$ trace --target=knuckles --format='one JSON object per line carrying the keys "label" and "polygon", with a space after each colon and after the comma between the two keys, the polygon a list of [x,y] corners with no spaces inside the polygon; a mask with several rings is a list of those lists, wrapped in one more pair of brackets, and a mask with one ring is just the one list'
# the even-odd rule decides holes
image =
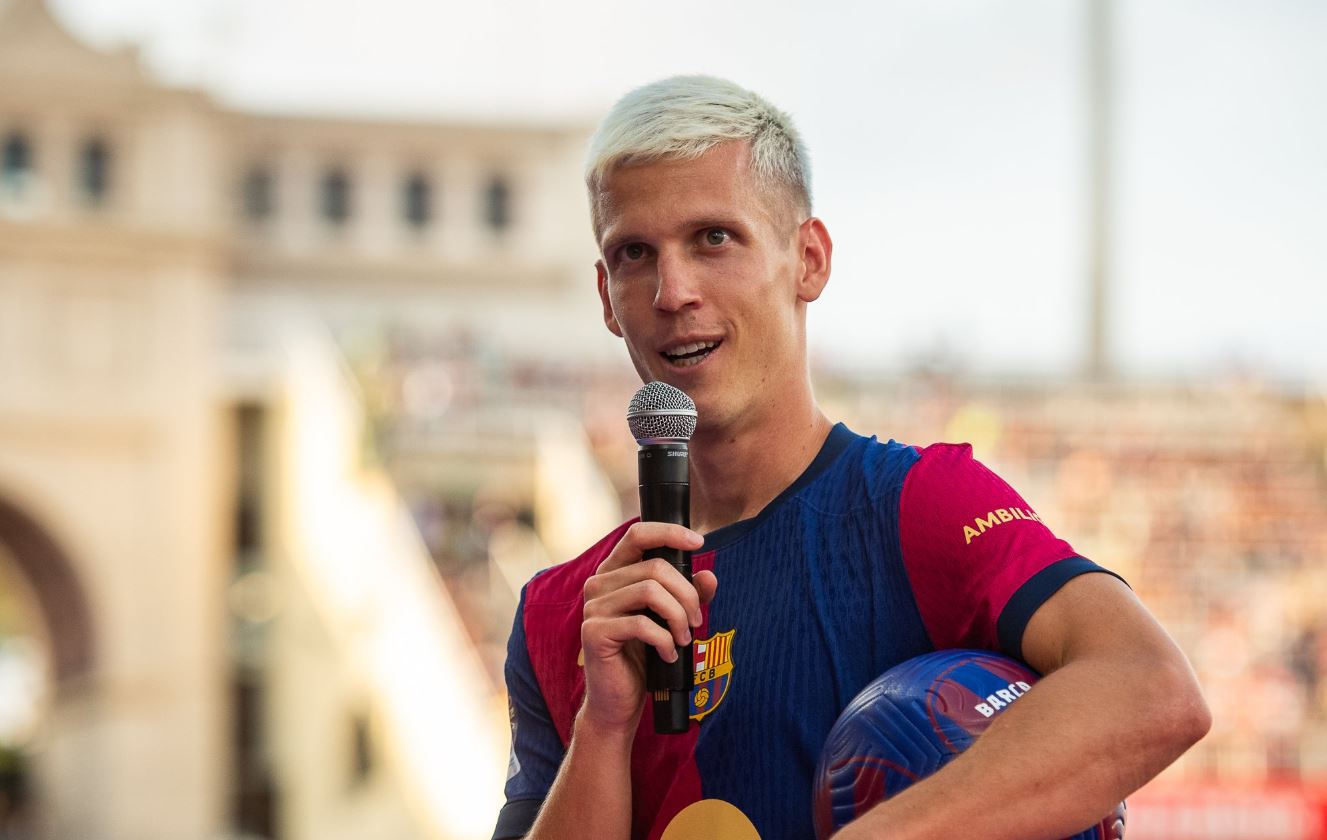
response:
{"label": "knuckles", "polygon": [[644,562],[648,565],[648,570],[650,577],[657,581],[662,581],[665,576],[678,574],[671,565],[661,558],[652,558]]}
{"label": "knuckles", "polygon": [[587,579],[583,585],[582,589],[583,599],[587,604],[598,596],[600,588],[599,575],[595,575]]}
{"label": "knuckles", "polygon": [[638,554],[652,547],[665,546],[676,548],[693,548],[688,538],[691,532],[682,526],[669,523],[638,521],[629,526],[618,544],[617,549],[626,547]]}

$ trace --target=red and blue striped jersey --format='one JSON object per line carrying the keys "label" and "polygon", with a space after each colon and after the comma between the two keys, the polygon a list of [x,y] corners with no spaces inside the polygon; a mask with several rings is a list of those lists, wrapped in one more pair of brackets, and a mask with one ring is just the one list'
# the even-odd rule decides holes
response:
{"label": "red and blue striped jersey", "polygon": [[[874,678],[909,658],[941,648],[986,648],[1019,657],[1024,627],[1038,607],[1068,580],[1084,572],[1104,571],[1055,536],[1016,491],[974,459],[968,445],[937,444],[923,449],[861,437],[839,423],[805,472],[758,515],[707,534],[692,567],[714,571],[720,584],[693,642],[696,667],[691,730],[683,735],[655,735],[648,710],[642,717],[632,754],[633,837],[648,840],[706,837],[714,840],[803,838],[812,837],[812,780],[825,738],[841,711]],[[511,635],[505,671],[512,715],[513,744],[504,805],[494,839],[521,837],[528,831],[564,757],[585,685],[579,658],[584,583],[621,538],[628,521],[574,560],[541,572],[524,587]]]}

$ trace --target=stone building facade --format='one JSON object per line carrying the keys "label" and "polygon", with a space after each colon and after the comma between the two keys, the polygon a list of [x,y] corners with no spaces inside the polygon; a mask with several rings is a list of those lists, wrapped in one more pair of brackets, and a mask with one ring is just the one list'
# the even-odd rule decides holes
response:
{"label": "stone building facade", "polygon": [[249,113],[153,80],[132,50],[101,52],[73,38],[41,0],[0,1],[0,580],[40,647],[40,717],[31,727],[24,793],[0,815],[18,836],[181,840],[226,837],[470,837],[487,832],[502,780],[505,720],[500,691],[479,661],[391,482],[361,455],[364,417],[334,336],[390,320],[425,331],[467,330],[511,358],[607,358],[609,337],[565,326],[595,322],[597,303],[589,289],[593,252],[578,180],[585,128],[380,121]]}

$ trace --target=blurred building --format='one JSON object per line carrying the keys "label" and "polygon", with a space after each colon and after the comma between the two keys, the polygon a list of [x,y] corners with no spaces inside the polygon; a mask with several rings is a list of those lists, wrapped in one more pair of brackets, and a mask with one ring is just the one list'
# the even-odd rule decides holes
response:
{"label": "blurred building", "polygon": [[[465,349],[465,359],[541,360],[553,353],[601,359],[610,342],[560,325],[596,317],[579,177],[584,128],[388,122],[247,113],[154,81],[131,50],[103,53],[73,39],[41,0],[0,0],[0,696],[0,837],[178,839],[229,837],[334,838],[488,836],[504,776],[506,714],[486,640],[499,622],[459,607],[447,570],[463,568],[467,550],[520,579],[547,559],[547,550],[597,536],[617,514],[616,497],[598,473],[572,403],[482,401],[488,410],[457,426],[448,405],[468,405],[451,372],[435,365],[412,377],[402,397],[409,416],[443,427],[396,460],[402,474],[390,478],[363,413],[378,393],[344,363],[405,334]],[[476,540],[423,540],[418,525],[455,497]],[[548,492],[553,472],[569,494]],[[513,595],[501,575],[486,584]]]}
{"label": "blurred building", "polygon": [[[0,0],[0,838],[456,838],[489,836],[504,773],[506,715],[499,670],[517,588],[536,568],[575,555],[633,506],[633,460],[621,413],[634,386],[619,349],[602,329],[588,273],[593,254],[578,180],[585,128],[443,124],[249,113],[152,80],[132,51],[101,53],[74,40],[40,0]],[[1327,403],[1321,397],[1224,382],[1199,386],[972,380],[925,371],[896,379],[817,375],[825,408],[860,432],[908,441],[967,440],[1078,550],[1122,572],[1193,659],[1217,715],[1213,734],[1134,803],[1130,837],[1312,838],[1327,807]]]}

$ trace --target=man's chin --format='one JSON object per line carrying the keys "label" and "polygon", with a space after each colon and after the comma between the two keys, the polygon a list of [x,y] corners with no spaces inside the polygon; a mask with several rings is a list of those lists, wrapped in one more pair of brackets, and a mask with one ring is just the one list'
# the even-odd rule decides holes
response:
{"label": "man's chin", "polygon": [[726,404],[724,389],[707,377],[691,377],[676,375],[667,370],[658,371],[637,369],[643,382],[659,381],[676,388],[686,394],[695,403],[697,412],[697,434],[705,436],[721,431],[729,426],[732,418],[727,416],[733,410]]}
{"label": "man's chin", "polygon": [[659,381],[682,391],[695,400],[696,392],[703,390],[697,381],[680,376],[669,370],[656,371],[638,368],[638,372],[643,382]]}
{"label": "man's chin", "polygon": [[696,436],[705,437],[713,437],[731,432],[736,424],[740,424],[741,416],[734,416],[734,408],[715,394],[707,393],[707,389],[697,389],[698,393],[689,394],[696,404],[697,416],[697,425]]}

